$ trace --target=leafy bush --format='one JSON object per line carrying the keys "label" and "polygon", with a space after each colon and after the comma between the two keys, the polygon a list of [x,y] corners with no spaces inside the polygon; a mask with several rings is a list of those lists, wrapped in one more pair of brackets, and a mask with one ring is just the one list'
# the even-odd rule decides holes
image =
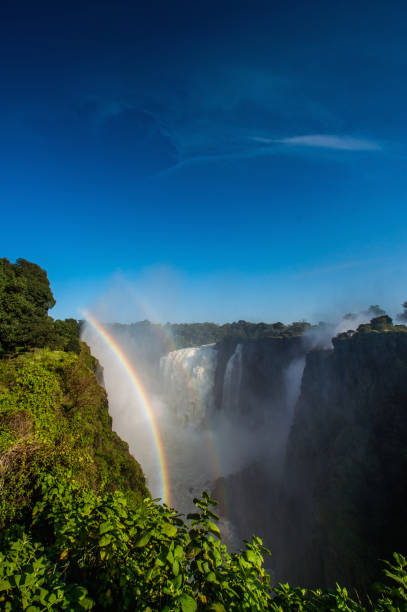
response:
{"label": "leafy bush", "polygon": [[151,610],[193,612],[206,609],[221,612],[236,610],[266,610],[270,601],[270,587],[269,578],[262,567],[263,555],[266,551],[258,538],[253,538],[239,554],[229,554],[220,540],[220,532],[216,524],[217,516],[209,509],[214,503],[206,493],[195,501],[197,513],[189,515],[189,524],[172,509],[148,499],[136,509],[129,509],[125,496],[118,491],[100,496],[71,479],[63,482],[48,474],[42,479],[40,499],[34,506],[32,523],[6,530],[1,542],[0,600],[8,610],[20,609],[23,601],[30,611],[54,608],[74,610],[86,609]]}
{"label": "leafy bush", "polygon": [[352,599],[347,590],[337,585],[335,590],[322,591],[321,589],[309,590],[297,587],[293,588],[286,584],[281,584],[273,589],[275,596],[271,602],[270,611],[283,612],[290,610],[303,611],[301,610],[320,611],[343,610],[347,612],[362,612],[373,610],[377,612],[401,612],[407,610],[407,560],[401,555],[394,553],[394,563],[385,562],[386,566],[384,573],[390,580],[389,584],[378,584],[373,586],[377,594],[373,602],[370,598],[365,606],[358,600]]}
{"label": "leafy bush", "polygon": [[342,610],[353,612],[372,610],[395,612],[407,610],[407,560],[395,553],[393,564],[388,563],[386,573],[391,582],[390,586],[378,585],[376,602],[365,605],[351,598],[347,590],[338,586],[334,591],[309,590],[282,584],[271,590],[269,578],[263,568],[263,555],[268,552],[256,536],[238,553],[229,554],[221,542],[217,519],[211,508],[215,503],[206,493],[194,502],[198,511],[187,516],[187,521],[173,509],[149,499],[135,509],[130,509],[124,495],[120,491],[99,495],[68,477],[64,482],[48,474],[41,481],[38,501],[32,511],[32,518],[4,531],[0,543],[0,603],[4,610],[26,610],[32,612],[54,609],[67,610],[138,610],[146,612],[188,612],[205,611],[224,612],[235,611]]}

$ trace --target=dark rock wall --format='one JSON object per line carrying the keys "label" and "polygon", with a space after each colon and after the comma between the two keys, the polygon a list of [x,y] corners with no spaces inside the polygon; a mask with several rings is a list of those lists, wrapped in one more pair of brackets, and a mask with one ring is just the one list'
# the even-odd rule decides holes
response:
{"label": "dark rock wall", "polygon": [[215,405],[217,409],[221,409],[225,374],[228,361],[235,351],[237,344],[242,344],[242,374],[239,403],[235,411],[257,420],[263,409],[284,412],[286,407],[287,393],[285,371],[292,362],[307,353],[301,336],[296,337],[277,337],[243,341],[231,338],[227,338],[216,345],[218,353],[217,368],[215,378]]}
{"label": "dark rock wall", "polygon": [[235,413],[229,411],[229,418],[234,422],[238,421],[245,430],[253,448],[252,459],[242,470],[218,481],[215,485],[213,494],[220,502],[220,512],[233,523],[239,539],[249,538],[255,533],[262,538],[267,546],[272,546],[282,526],[277,523],[277,518],[281,519],[279,510],[281,495],[281,472],[284,462],[284,452],[293,414],[294,405],[289,403],[292,398],[289,386],[300,382],[301,371],[298,372],[298,381],[289,379],[287,375],[288,367],[298,360],[304,359],[307,351],[306,344],[301,337],[283,338],[276,337],[251,341],[226,339],[217,344],[218,355],[215,379],[215,405],[218,410],[222,409],[223,386],[227,364],[238,343],[242,344],[242,376],[238,404],[234,407]]}
{"label": "dark rock wall", "polygon": [[280,534],[275,534],[278,573],[282,578],[302,584],[332,586],[337,582],[356,587],[362,591],[380,576],[380,563],[376,560],[390,557],[393,551],[407,553],[406,511],[407,507],[407,332],[359,333],[334,339],[334,351],[318,350],[309,352],[303,377],[301,395],[296,407],[293,425],[288,442],[284,481],[280,495]]}

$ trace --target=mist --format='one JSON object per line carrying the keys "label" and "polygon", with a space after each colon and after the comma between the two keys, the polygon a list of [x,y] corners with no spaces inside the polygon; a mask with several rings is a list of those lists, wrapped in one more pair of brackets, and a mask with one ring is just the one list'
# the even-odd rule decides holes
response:
{"label": "mist", "polygon": [[[154,326],[149,326],[149,349],[144,351],[143,326],[110,325],[109,330],[124,351],[138,375],[146,392],[161,434],[170,480],[171,504],[183,513],[193,510],[192,499],[206,490],[215,495],[219,502],[222,530],[230,546],[237,548],[243,537],[248,535],[229,520],[228,510],[234,499],[227,490],[227,479],[241,473],[251,465],[266,464],[269,476],[276,477],[283,465],[282,453],[288,434],[296,401],[300,391],[301,377],[305,362],[304,354],[294,357],[281,372],[282,395],[278,400],[279,406],[272,406],[269,398],[250,397],[253,408],[248,413],[239,401],[245,382],[245,347],[238,343],[227,360],[220,403],[216,403],[215,383],[219,357],[215,344],[169,351],[168,345]],[[162,495],[160,471],[152,429],[136,391],[115,354],[92,326],[85,323],[82,329],[82,337],[102,366],[104,386],[107,392],[113,428],[129,445],[130,452],[139,461],[147,478],[147,484],[154,498]],[[246,387],[246,398],[252,392]]]}
{"label": "mist", "polygon": [[[274,490],[283,477],[287,443],[301,391],[302,379],[308,353],[317,349],[331,350],[333,336],[357,327],[383,311],[376,305],[370,309],[348,314],[331,323],[321,323],[308,328],[302,336],[253,340],[226,339],[217,343],[174,349],[174,343],[168,329],[158,324],[145,321],[130,325],[110,324],[108,329],[131,363],[148,397],[150,406],[161,435],[170,481],[170,504],[185,514],[192,509],[192,499],[206,490],[217,497],[224,530],[231,545],[237,547],[242,538],[250,536],[250,517],[259,511],[265,518],[270,500],[264,489]],[[114,429],[129,445],[130,452],[141,464],[153,497],[162,497],[162,485],[157,451],[150,421],[130,380],[111,348],[92,326],[85,322],[82,328],[82,337],[101,364]],[[258,534],[267,539],[267,521],[257,527]],[[241,515],[236,516],[235,507],[241,507]]]}

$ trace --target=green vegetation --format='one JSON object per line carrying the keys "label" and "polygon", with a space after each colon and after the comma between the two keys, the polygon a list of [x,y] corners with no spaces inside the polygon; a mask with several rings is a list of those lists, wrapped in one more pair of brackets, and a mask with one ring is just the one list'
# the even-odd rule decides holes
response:
{"label": "green vegetation", "polygon": [[198,512],[191,515],[189,525],[173,510],[147,499],[136,510],[129,509],[126,499],[121,492],[99,496],[80,487],[71,479],[61,483],[51,476],[43,478],[41,496],[33,510],[32,526],[28,530],[21,524],[3,535],[2,572],[0,579],[0,598],[9,603],[9,610],[25,609],[28,604],[35,606],[32,610],[62,609],[77,610],[83,609],[150,610],[193,612],[198,609],[230,610],[247,609],[265,609],[269,600],[269,578],[261,567],[263,547],[257,537],[247,544],[244,554],[229,555],[219,539],[219,529],[213,521],[217,519],[210,509],[212,501],[205,493],[201,500],[195,500]]}
{"label": "green vegetation", "polygon": [[257,340],[262,338],[277,337],[288,337],[302,335],[305,331],[311,327],[309,323],[303,321],[299,322],[295,322],[290,325],[285,325],[280,322],[271,324],[263,323],[252,323],[241,320],[237,322],[224,324],[220,326],[213,323],[173,324],[166,323],[165,328],[171,335],[177,348],[197,346],[220,341],[227,337],[239,340]]}
{"label": "green vegetation", "polygon": [[0,259],[0,352],[12,352],[18,347],[44,346],[52,331],[52,319],[47,316],[48,309],[53,307],[55,303],[49,284],[46,272],[38,266],[23,259],[17,260],[16,264],[12,264],[6,259]]}
{"label": "green vegetation", "polygon": [[130,610],[171,612],[228,611],[342,610],[360,612],[371,610],[395,612],[407,609],[407,560],[395,554],[393,565],[389,564],[386,573],[392,582],[391,586],[378,585],[376,602],[365,605],[350,597],[346,589],[339,587],[334,591],[309,590],[280,585],[271,591],[269,578],[262,567],[264,554],[268,552],[262,545],[261,540],[255,537],[239,553],[229,554],[221,542],[216,516],[210,508],[214,503],[207,494],[194,501],[198,512],[188,515],[188,523],[172,509],[148,499],[134,509],[129,508],[126,498],[120,491],[99,495],[80,485],[70,476],[63,481],[47,474],[40,482],[40,494],[29,518],[3,531],[0,541],[0,599],[3,609],[36,612],[47,610]]}
{"label": "green vegetation", "polygon": [[402,321],[403,322],[407,322],[407,301],[406,301],[402,304],[403,310],[403,312],[397,315],[398,320]]}
{"label": "green vegetation", "polygon": [[153,360],[157,358],[157,354],[164,354],[171,350],[199,346],[219,342],[227,338],[239,341],[246,340],[256,340],[273,337],[289,337],[302,335],[306,330],[311,328],[310,324],[303,321],[285,325],[280,322],[271,324],[263,323],[253,323],[241,321],[219,325],[207,322],[203,323],[184,323],[180,324],[170,323],[162,325],[145,320],[130,324],[115,323],[110,325],[113,333],[117,338],[132,338],[134,342],[133,350],[139,350],[145,360],[149,355],[153,355]]}
{"label": "green vegetation", "polygon": [[97,364],[83,344],[81,354],[43,349],[36,349],[9,359],[0,360],[0,526],[22,516],[31,506],[37,479],[45,473],[57,473],[62,480],[69,471],[81,482],[99,491],[119,488],[135,501],[142,499],[148,494],[140,466],[129,454],[127,445],[112,430],[105,391],[98,385],[94,371]]}
{"label": "green vegetation", "polygon": [[394,325],[392,319],[387,315],[382,315],[371,319],[370,323],[368,323],[359,325],[356,331],[352,330],[339,334],[333,339],[334,345],[337,340],[344,340],[356,334],[363,334],[375,332],[377,333],[386,332],[407,332],[407,327],[404,325]]}
{"label": "green vegetation", "polygon": [[68,319],[64,321],[54,321],[48,314],[48,310],[56,304],[51,290],[46,272],[35,264],[19,258],[14,265],[4,258],[0,262],[0,355],[9,354],[34,347],[47,347],[80,353],[78,323],[73,319]]}

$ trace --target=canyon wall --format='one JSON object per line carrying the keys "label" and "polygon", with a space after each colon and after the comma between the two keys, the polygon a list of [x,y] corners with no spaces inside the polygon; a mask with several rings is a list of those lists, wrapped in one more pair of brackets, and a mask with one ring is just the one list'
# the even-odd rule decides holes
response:
{"label": "canyon wall", "polygon": [[301,391],[288,441],[283,483],[281,487],[280,522],[283,528],[277,543],[279,573],[293,582],[334,586],[336,581],[363,589],[379,576],[379,559],[389,558],[393,551],[407,552],[407,531],[405,527],[405,513],[407,499],[407,333],[396,327],[385,331],[365,330],[363,325],[358,333],[341,335],[333,340],[333,350],[313,350],[307,356]]}

